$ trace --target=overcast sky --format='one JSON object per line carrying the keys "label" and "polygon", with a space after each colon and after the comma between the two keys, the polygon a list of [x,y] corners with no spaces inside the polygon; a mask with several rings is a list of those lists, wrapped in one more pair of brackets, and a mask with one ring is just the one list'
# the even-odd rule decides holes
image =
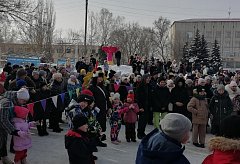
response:
{"label": "overcast sky", "polygon": [[[127,21],[133,22],[137,22],[143,26],[152,26],[153,21],[157,19],[160,15],[173,21],[192,18],[228,18],[228,11],[231,7],[231,18],[240,18],[240,0],[89,0],[89,11],[99,12],[101,8],[106,8],[116,16],[124,16]],[[61,29],[65,30],[70,28],[76,30],[84,28],[85,10],[85,0],[54,0],[56,15],[56,29]]]}

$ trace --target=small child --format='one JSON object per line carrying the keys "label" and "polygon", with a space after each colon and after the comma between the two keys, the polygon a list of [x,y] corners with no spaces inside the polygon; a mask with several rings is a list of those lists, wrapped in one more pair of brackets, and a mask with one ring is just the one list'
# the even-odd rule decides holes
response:
{"label": "small child", "polygon": [[15,106],[14,108],[15,116],[13,119],[14,125],[17,130],[19,130],[18,135],[20,136],[13,136],[13,141],[14,145],[13,147],[15,151],[15,156],[14,160],[16,164],[25,164],[27,163],[26,159],[27,155],[27,149],[29,149],[32,145],[32,143],[29,129],[34,126],[35,123],[33,122],[29,122],[29,123],[26,121],[29,111],[27,108],[20,106]]}
{"label": "small child", "polygon": [[123,117],[125,124],[125,133],[127,142],[133,141],[131,142],[136,142],[136,135],[135,128],[135,124],[137,120],[137,113],[139,112],[139,108],[137,104],[138,103],[134,103],[134,95],[133,90],[129,90],[129,92],[127,96],[127,100],[124,104],[124,107],[121,111],[120,109],[120,113],[124,113],[124,119]]}
{"label": "small child", "polygon": [[110,118],[110,121],[109,119],[111,128],[110,134],[111,142],[114,144],[119,144],[121,142],[118,138],[119,132],[121,128],[121,115],[119,115],[119,111],[123,106],[122,102],[120,100],[120,95],[119,93],[116,93],[113,95],[112,110]]}
{"label": "small child", "polygon": [[78,164],[82,163],[87,164],[94,164],[93,148],[94,147],[90,144],[87,132],[88,130],[88,121],[87,117],[86,117],[81,114],[74,116],[73,120],[72,121],[73,125],[73,129],[68,131],[66,135],[65,136],[65,147],[67,150],[69,158],[69,163],[72,164]]}

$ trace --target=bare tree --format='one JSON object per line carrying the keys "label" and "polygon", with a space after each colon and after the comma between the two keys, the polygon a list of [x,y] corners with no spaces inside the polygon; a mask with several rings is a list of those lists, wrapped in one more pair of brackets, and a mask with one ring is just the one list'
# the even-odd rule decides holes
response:
{"label": "bare tree", "polygon": [[29,16],[33,16],[35,9],[37,5],[34,0],[0,0],[0,21],[1,23],[5,22],[18,21],[23,21],[27,23],[28,23],[27,19]]}
{"label": "bare tree", "polygon": [[23,23],[19,23],[18,26],[20,27],[21,31],[22,41],[31,45],[35,53],[39,54],[43,54],[45,55],[47,59],[52,60],[52,49],[53,37],[55,26],[56,14],[55,14],[53,2],[50,0],[38,0],[38,5],[35,11],[34,17],[29,17],[28,20],[28,24]]}
{"label": "bare tree", "polygon": [[166,61],[169,56],[168,51],[169,53],[170,46],[169,33],[170,25],[170,21],[168,19],[161,17],[157,19],[159,20],[155,20],[153,24],[154,26],[152,30],[152,35],[153,33],[152,40],[153,46],[155,50],[155,54],[156,53],[161,57],[163,61]]}

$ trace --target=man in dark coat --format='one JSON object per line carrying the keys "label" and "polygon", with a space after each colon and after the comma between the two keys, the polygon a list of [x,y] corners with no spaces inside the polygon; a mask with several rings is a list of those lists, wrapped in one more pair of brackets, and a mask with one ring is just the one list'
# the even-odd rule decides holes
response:
{"label": "man in dark coat", "polygon": [[145,137],[144,137],[139,146],[136,159],[136,164],[190,164],[190,163],[187,158],[183,155],[185,148],[182,144],[186,144],[190,137],[190,130],[192,125],[189,119],[184,116],[180,114],[174,113],[170,113],[165,116],[163,120],[160,121],[161,130],[155,129],[151,132]]}
{"label": "man in dark coat", "polygon": [[189,102],[189,98],[186,87],[185,86],[185,80],[182,78],[178,78],[176,81],[175,88],[172,89],[172,95],[171,99],[173,104],[173,110],[175,113],[179,113],[184,115],[190,118],[191,114],[191,113],[187,111],[187,103]]}
{"label": "man in dark coat", "polygon": [[125,102],[127,98],[128,92],[127,86],[131,86],[130,85],[128,82],[128,77],[122,77],[119,89],[117,91],[120,95],[120,100],[123,102]]}
{"label": "man in dark coat", "polygon": [[104,74],[101,72],[96,72],[93,76],[92,83],[89,89],[90,90],[92,91],[95,101],[95,105],[100,109],[100,111],[97,116],[97,120],[100,124],[103,132],[107,131],[106,130],[106,116],[108,109],[110,106],[109,95],[104,85],[103,78]]}
{"label": "man in dark coat", "polygon": [[96,58],[93,57],[93,55],[91,55],[90,58],[90,62],[91,64],[92,62],[94,69],[97,61],[96,62]]}
{"label": "man in dark coat", "polygon": [[11,73],[8,75],[6,79],[4,84],[4,88],[7,90],[9,90],[9,86],[10,82],[11,82],[16,79],[16,75],[18,68],[19,70],[19,65],[13,65]]}
{"label": "man in dark coat", "polygon": [[117,61],[117,66],[120,66],[121,55],[121,51],[117,51],[115,54],[115,57]]}
{"label": "man in dark coat", "polygon": [[168,111],[168,105],[170,102],[170,92],[168,88],[166,86],[166,79],[162,77],[161,76],[158,80],[158,83],[155,89],[154,90],[152,98],[152,106],[154,118],[153,116],[154,123],[154,127],[156,128],[160,128],[159,127],[160,116],[161,120]]}
{"label": "man in dark coat", "polygon": [[137,89],[136,90],[136,101],[139,107],[140,111],[138,125],[138,132],[137,136],[140,140],[141,139],[147,134],[145,134],[145,130],[148,120],[149,116],[150,98],[151,100],[150,93],[150,89],[149,85],[150,79],[150,75],[148,74],[144,74],[146,75],[143,75],[141,83]]}

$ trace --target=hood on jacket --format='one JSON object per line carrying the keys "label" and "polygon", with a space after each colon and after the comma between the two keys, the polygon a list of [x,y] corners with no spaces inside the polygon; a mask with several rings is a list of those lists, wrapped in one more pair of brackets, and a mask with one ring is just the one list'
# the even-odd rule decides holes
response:
{"label": "hood on jacket", "polygon": [[228,151],[232,150],[236,150],[240,151],[240,141],[235,139],[231,139],[223,137],[215,137],[211,139],[210,138],[209,145],[209,149],[212,150]]}
{"label": "hood on jacket", "polygon": [[236,95],[240,94],[240,88],[238,87],[237,86],[237,91],[235,92],[232,91],[229,85],[229,84],[225,86],[225,90],[228,92],[229,96],[231,99],[232,100]]}
{"label": "hood on jacket", "polygon": [[144,156],[144,158],[155,159],[157,159],[166,163],[170,163],[181,156],[182,156],[183,152],[186,149],[183,147],[181,147],[181,144],[174,140],[175,142],[176,143],[169,141],[163,133],[157,129],[155,129],[150,133],[143,139],[141,144],[142,146],[142,156]]}

